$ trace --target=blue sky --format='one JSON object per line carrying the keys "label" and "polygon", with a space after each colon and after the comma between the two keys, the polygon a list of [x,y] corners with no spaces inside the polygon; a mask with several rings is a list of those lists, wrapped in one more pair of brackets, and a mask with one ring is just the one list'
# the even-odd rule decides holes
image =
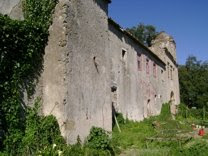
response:
{"label": "blue sky", "polygon": [[160,31],[164,30],[169,34],[173,36],[176,42],[177,46],[177,60],[179,64],[185,64],[186,58],[190,55],[194,55],[200,60],[208,60],[208,0],[112,0],[109,9],[109,16],[112,18],[124,28],[135,26],[140,23],[149,24],[156,26],[157,30]]}

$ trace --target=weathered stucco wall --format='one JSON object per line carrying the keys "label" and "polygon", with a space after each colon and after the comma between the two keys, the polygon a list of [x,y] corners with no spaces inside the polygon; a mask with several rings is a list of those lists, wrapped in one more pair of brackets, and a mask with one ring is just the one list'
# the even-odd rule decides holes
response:
{"label": "weathered stucco wall", "polygon": [[164,32],[161,32],[152,43],[152,45],[150,48],[153,52],[157,54],[166,64],[165,77],[165,84],[166,86],[164,90],[165,100],[165,102],[167,102],[171,101],[172,105],[171,106],[171,110],[173,114],[175,114],[177,110],[176,107],[180,102],[179,83],[178,73],[178,69],[176,61],[176,44],[172,37]]}
{"label": "weathered stucco wall", "polygon": [[109,27],[110,31],[109,32],[109,42],[110,46],[111,62],[111,70],[112,68],[111,75],[111,83],[112,87],[117,88],[117,89],[113,91],[113,104],[115,108],[116,111],[120,112],[125,116],[123,117],[128,118],[134,120],[142,120],[143,118],[144,107],[142,102],[143,98],[143,96],[139,93],[141,93],[141,89],[137,79],[139,79],[137,69],[137,55],[133,47],[127,43],[128,39],[124,37],[124,35],[115,28],[114,27],[114,26],[110,24]]}
{"label": "weathered stucco wall", "polygon": [[52,114],[55,115],[59,123],[62,134],[66,139],[66,130],[64,126],[66,119],[65,106],[67,94],[67,80],[66,65],[68,61],[67,52],[67,32],[68,26],[66,22],[67,12],[68,12],[67,7],[67,0],[60,0],[56,6],[55,11],[53,17],[53,23],[49,29],[49,34],[48,45],[46,46],[44,60],[44,68],[43,73],[40,79],[42,94],[42,100],[43,102],[42,111],[44,115],[48,115]]}
{"label": "weathered stucco wall", "polygon": [[[171,100],[174,106],[180,102],[179,97],[179,93],[177,67],[174,60],[175,46],[170,44],[164,39],[159,41],[164,41],[165,43],[155,41],[157,45],[154,50],[154,53],[137,41],[130,35],[121,29],[118,25],[108,18],[107,14],[108,10],[108,5],[106,1],[78,0],[69,1],[65,0],[60,0],[56,8],[52,25],[50,28],[50,35],[48,45],[46,48],[44,67],[44,71],[41,78],[42,84],[43,114],[47,115],[52,114],[57,117],[62,133],[68,143],[75,143],[78,136],[84,140],[92,126],[101,127],[110,131],[112,130],[112,115],[113,109],[122,113],[124,117],[132,120],[139,121],[150,116],[159,114],[161,110],[162,104]],[[173,114],[176,107],[171,107]],[[172,70],[172,77],[170,77],[170,70]],[[171,51],[169,54],[167,48]],[[140,64],[138,68],[138,60]]]}
{"label": "weathered stucco wall", "polygon": [[[171,101],[172,103],[171,109],[174,114],[176,111],[176,105],[180,103],[179,91],[178,72],[176,61],[176,46],[173,38],[162,32],[153,42],[153,46],[149,49],[140,43],[129,34],[123,30],[114,22],[108,19],[108,0],[58,0],[53,17],[53,22],[49,30],[49,39],[45,51],[43,72],[37,85],[34,97],[41,97],[43,102],[42,111],[44,115],[48,115],[53,114],[57,118],[62,134],[68,143],[75,143],[78,136],[83,140],[87,137],[92,126],[101,127],[108,131],[112,131],[112,115],[113,109],[123,114],[125,118],[137,121],[142,120],[150,116],[159,114],[163,103]],[[23,19],[20,0],[2,0],[0,3],[0,13],[7,14],[16,19]]]}
{"label": "weathered stucco wall", "polygon": [[[160,72],[165,70],[165,65],[162,61],[157,59],[149,51],[145,49],[139,44],[133,40],[110,20],[109,21],[109,34],[111,58],[111,70],[112,83],[111,83],[116,90],[117,91],[113,90],[113,102],[115,109],[123,114],[127,118],[138,121],[150,116],[153,115],[159,114],[161,109],[162,104],[166,99],[161,95],[164,95],[165,84],[163,80],[164,78],[164,72]],[[146,63],[147,59],[149,66],[149,72],[147,72]],[[138,66],[138,54],[140,57],[140,69]],[[155,74],[153,71],[153,64],[155,64]],[[123,53],[124,49],[126,51],[124,55]]]}
{"label": "weathered stucco wall", "polygon": [[132,120],[139,121],[151,116],[159,114],[163,103],[172,101],[171,109],[174,114],[176,112],[175,105],[180,102],[179,94],[178,75],[177,66],[175,60],[175,42],[172,40],[167,41],[168,36],[163,34],[154,40],[156,44],[151,48],[154,52],[151,51],[123,30],[114,22],[107,17],[108,5],[106,1],[78,0],[69,1],[65,0],[61,0],[56,7],[53,23],[50,29],[50,35],[48,45],[46,49],[44,68],[42,79],[43,83],[43,113],[46,115],[52,114],[57,117],[62,133],[68,143],[75,143],[79,135],[83,141],[89,133],[90,128],[93,126],[101,127],[107,130],[111,131],[112,127],[112,107],[117,111],[122,113],[124,117]]}
{"label": "weathered stucco wall", "polygon": [[69,126],[67,127],[68,133],[68,141],[77,139],[77,135],[81,135],[81,138],[86,137],[89,133],[90,128],[93,126],[101,127],[107,130],[111,131],[112,127],[112,114],[110,92],[110,69],[108,43],[108,18],[107,13],[108,5],[107,1],[94,0],[96,1],[88,0],[74,0],[69,6],[69,16],[67,21],[69,25],[68,38],[68,42],[69,62],[67,66],[68,81],[67,90],[67,104],[65,108]]}
{"label": "weathered stucco wall", "polygon": [[92,126],[102,127],[103,128],[110,131],[112,128],[112,115],[110,91],[110,69],[108,43],[108,22],[107,13],[108,5],[107,1],[77,0],[68,1],[60,0],[55,11],[53,23],[50,29],[50,33],[49,42],[46,50],[43,77],[43,111],[45,115],[52,113],[57,117],[63,135],[66,139],[68,143],[75,143],[79,135],[82,140],[88,135]]}
{"label": "weathered stucco wall", "polygon": [[22,4],[21,0],[0,0],[0,13],[2,14],[6,14],[10,16],[10,17],[14,19],[23,20]]}

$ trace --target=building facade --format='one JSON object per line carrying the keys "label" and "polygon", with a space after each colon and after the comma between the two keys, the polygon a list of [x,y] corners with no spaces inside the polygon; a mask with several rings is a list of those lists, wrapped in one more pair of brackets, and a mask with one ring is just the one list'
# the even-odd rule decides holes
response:
{"label": "building facade", "polygon": [[[48,115],[53,114],[57,118],[62,134],[68,143],[75,143],[78,136],[83,140],[87,137],[92,126],[102,127],[106,130],[111,131],[113,114],[114,110],[123,114],[125,118],[136,121],[140,121],[147,117],[159,114],[163,103],[167,102],[171,102],[171,110],[174,115],[176,112],[176,107],[180,102],[179,92],[178,71],[176,60],[176,45],[172,37],[163,32],[158,35],[156,39],[152,42],[152,47],[147,47],[142,44],[130,34],[121,28],[118,24],[108,17],[108,6],[111,0],[58,0],[53,17],[53,22],[49,30],[49,40],[45,50],[44,63],[44,69],[37,85],[34,97],[41,97],[43,102],[42,111],[44,115]],[[15,4],[19,4],[20,0],[16,0]],[[1,4],[8,5],[6,1]],[[12,7],[9,4],[10,12]]]}

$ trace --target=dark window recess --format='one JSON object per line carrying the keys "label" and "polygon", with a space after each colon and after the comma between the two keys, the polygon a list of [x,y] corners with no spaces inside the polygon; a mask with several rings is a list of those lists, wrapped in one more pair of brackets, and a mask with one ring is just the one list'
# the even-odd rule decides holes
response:
{"label": "dark window recess", "polygon": [[146,59],[146,73],[149,74],[149,61],[150,60]]}
{"label": "dark window recess", "polygon": [[126,50],[122,49],[122,58],[124,59],[126,55]]}
{"label": "dark window recess", "polygon": [[137,58],[138,70],[140,70],[141,72],[142,68],[142,58],[141,54],[137,54]]}
{"label": "dark window recess", "polygon": [[156,79],[157,75],[157,71],[156,67],[157,67],[155,63],[153,63],[153,74]]}
{"label": "dark window recess", "polygon": [[116,86],[112,86],[111,88],[111,92],[116,92],[117,91],[117,87]]}
{"label": "dark window recess", "polygon": [[170,73],[170,77],[172,81],[173,79],[173,67],[171,66]]}

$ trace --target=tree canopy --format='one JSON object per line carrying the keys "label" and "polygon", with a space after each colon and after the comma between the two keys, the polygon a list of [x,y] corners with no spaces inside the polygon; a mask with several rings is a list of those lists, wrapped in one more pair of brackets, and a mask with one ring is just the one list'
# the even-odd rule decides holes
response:
{"label": "tree canopy", "polygon": [[206,61],[203,62],[198,60],[197,59],[195,56],[189,56],[186,61],[186,64],[184,65],[180,65],[179,68],[179,79],[180,85],[181,101],[183,102],[190,107],[192,107],[203,108],[204,106],[208,107],[208,62]]}
{"label": "tree canopy", "polygon": [[127,28],[128,33],[129,32],[141,42],[145,45],[147,46],[151,46],[151,41],[157,36],[158,32],[156,31],[156,27],[152,25],[145,25],[142,23],[141,23],[137,26],[135,26],[131,28]]}

